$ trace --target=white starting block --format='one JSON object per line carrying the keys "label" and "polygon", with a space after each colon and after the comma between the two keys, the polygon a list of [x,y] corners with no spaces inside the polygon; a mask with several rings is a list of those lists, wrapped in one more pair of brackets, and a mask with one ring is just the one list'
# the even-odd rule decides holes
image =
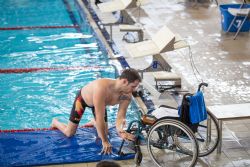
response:
{"label": "white starting block", "polygon": [[[154,72],[153,75],[156,85],[156,89],[159,90],[157,89],[161,89],[161,87],[167,87],[165,86],[172,87],[181,87],[181,78],[178,74],[171,72],[164,71],[160,71],[158,72]],[[158,83],[162,81],[171,81],[175,83],[171,85],[162,85]]]}

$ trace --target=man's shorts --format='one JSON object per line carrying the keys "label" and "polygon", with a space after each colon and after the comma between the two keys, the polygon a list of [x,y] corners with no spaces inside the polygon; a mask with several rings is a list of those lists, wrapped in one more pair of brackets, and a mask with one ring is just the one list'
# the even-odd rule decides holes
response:
{"label": "man's shorts", "polygon": [[[84,112],[86,107],[93,109],[92,110],[92,114],[93,112],[94,117],[96,117],[95,114],[95,109],[93,105],[93,107],[89,106],[88,106],[84,100],[81,95],[81,89],[77,94],[71,111],[70,118],[69,120],[74,123],[76,124],[80,124],[79,123]],[[104,119],[106,123],[107,121],[107,111],[105,108],[105,115]]]}

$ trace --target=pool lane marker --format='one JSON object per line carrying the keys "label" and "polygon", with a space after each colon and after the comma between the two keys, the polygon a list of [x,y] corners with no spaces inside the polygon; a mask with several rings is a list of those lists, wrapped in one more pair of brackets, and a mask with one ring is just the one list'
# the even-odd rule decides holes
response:
{"label": "pool lane marker", "polygon": [[[72,25],[79,25],[77,20],[69,3],[67,0],[62,0],[66,8],[66,10],[72,23],[74,24]],[[81,32],[80,28],[79,27],[79,26],[75,29],[79,32]]]}
{"label": "pool lane marker", "polygon": [[52,29],[67,28],[75,28],[73,29],[79,28],[79,25],[65,25],[63,26],[25,26],[9,27],[0,27],[0,30],[23,30],[38,29]]}
{"label": "pool lane marker", "polygon": [[56,71],[73,70],[81,70],[88,71],[103,70],[107,69],[107,67],[101,66],[77,66],[75,67],[64,67],[52,68],[54,67],[48,68],[27,68],[11,69],[0,69],[0,73],[22,73],[39,72]]}

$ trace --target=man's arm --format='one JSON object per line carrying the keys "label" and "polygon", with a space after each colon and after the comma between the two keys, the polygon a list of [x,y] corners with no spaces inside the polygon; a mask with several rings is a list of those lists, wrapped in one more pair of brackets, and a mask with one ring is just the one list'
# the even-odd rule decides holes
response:
{"label": "man's arm", "polygon": [[121,131],[123,131],[124,122],[126,118],[126,114],[128,106],[129,105],[131,101],[131,97],[127,95],[122,95],[120,98],[121,103],[120,101],[117,117],[116,124],[116,128],[118,132]]}
{"label": "man's arm", "polygon": [[126,119],[126,114],[129,103],[130,105],[131,100],[131,96],[127,95],[126,94],[127,98],[123,97],[125,99],[121,100],[121,101],[119,105],[119,108],[117,116],[116,125],[116,129],[118,133],[123,139],[134,140],[134,135],[130,134],[123,130],[123,127],[125,123]]}
{"label": "man's arm", "polygon": [[106,154],[107,153],[111,153],[111,146],[108,140],[106,132],[106,126],[104,118],[105,116],[105,93],[106,95],[105,89],[104,89],[100,86],[96,86],[94,87],[95,91],[93,93],[93,104],[95,108],[96,123],[96,127],[98,134],[102,141],[103,148],[102,152]]}

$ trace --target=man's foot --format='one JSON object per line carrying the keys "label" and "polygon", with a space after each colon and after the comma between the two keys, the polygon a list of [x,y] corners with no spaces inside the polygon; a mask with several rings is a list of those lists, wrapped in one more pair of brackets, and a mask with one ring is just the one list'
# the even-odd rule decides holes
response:
{"label": "man's foot", "polygon": [[57,122],[59,121],[55,118],[54,117],[51,124],[51,128],[54,128],[52,129],[56,128],[55,123],[56,122]]}
{"label": "man's foot", "polygon": [[91,123],[89,122],[85,124],[84,123],[83,127],[93,127],[95,126]]}
{"label": "man's foot", "polygon": [[91,121],[83,125],[83,127],[94,127],[95,125],[95,120],[93,118]]}

